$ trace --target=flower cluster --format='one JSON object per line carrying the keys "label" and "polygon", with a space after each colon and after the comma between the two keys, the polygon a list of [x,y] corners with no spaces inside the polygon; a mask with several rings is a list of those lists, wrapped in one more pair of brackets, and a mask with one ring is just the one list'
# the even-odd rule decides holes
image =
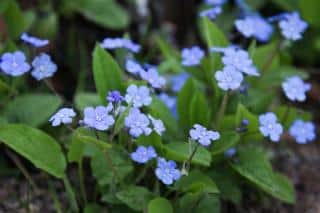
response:
{"label": "flower cluster", "polygon": [[170,185],[175,181],[181,178],[181,172],[176,168],[177,166],[175,162],[171,160],[167,161],[163,158],[158,158],[157,167],[155,171],[155,173],[158,179],[160,179],[163,183],[167,185]]}

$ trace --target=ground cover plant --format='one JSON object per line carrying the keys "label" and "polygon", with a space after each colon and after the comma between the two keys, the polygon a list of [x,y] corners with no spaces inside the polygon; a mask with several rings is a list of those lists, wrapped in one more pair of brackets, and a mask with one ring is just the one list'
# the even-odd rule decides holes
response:
{"label": "ground cover plant", "polygon": [[[31,9],[21,10],[29,5],[23,1],[5,0],[0,2],[1,28],[0,90],[1,94],[0,140],[4,155],[4,167],[9,160],[19,170],[28,181],[31,191],[40,191],[32,174],[41,173],[44,177],[47,196],[51,197],[55,212],[221,212],[236,211],[252,195],[258,206],[267,200],[276,200],[293,206],[297,201],[294,184],[288,177],[274,169],[272,162],[292,144],[305,146],[316,141],[317,127],[312,110],[303,105],[317,89],[311,84],[310,74],[302,69],[303,63],[312,64],[312,56],[305,56],[297,50],[300,45],[310,46],[305,37],[316,40],[308,31],[317,31],[318,21],[312,5],[319,5],[313,1],[296,3],[276,1],[272,3],[282,9],[259,10],[268,2],[209,0],[197,3],[193,24],[197,37],[182,45],[172,37],[172,25],[156,27],[149,8],[158,7],[160,3],[153,4],[147,1],[72,1],[29,3]],[[137,17],[135,29],[130,31],[129,24],[135,22],[134,15],[130,16],[125,6],[134,8]],[[78,17],[82,24],[114,30],[106,33],[97,29],[76,26]],[[59,16],[67,27],[59,26]],[[297,63],[295,58],[309,58]],[[230,211],[225,205],[233,206]]]}

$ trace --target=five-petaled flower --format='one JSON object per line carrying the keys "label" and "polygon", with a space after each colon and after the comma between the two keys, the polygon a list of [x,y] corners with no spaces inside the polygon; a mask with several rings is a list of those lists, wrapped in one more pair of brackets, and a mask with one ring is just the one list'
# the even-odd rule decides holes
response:
{"label": "five-petaled flower", "polygon": [[12,53],[4,53],[1,58],[0,68],[5,74],[13,76],[18,76],[22,75],[30,70],[30,65],[26,62],[26,58],[23,52],[19,51],[16,51]]}
{"label": "five-petaled flower", "polygon": [[291,12],[293,13],[288,13],[281,16],[283,18],[279,21],[279,25],[282,34],[286,39],[294,41],[299,40],[302,38],[302,35],[306,29],[307,29],[308,25],[306,22],[301,19],[298,12]]}
{"label": "five-petaled flower", "polygon": [[296,142],[300,144],[305,144],[314,140],[316,136],[315,131],[315,125],[311,122],[306,122],[302,120],[298,119],[294,121],[289,130],[289,134],[294,138],[295,138]]}
{"label": "five-petaled flower", "polygon": [[192,140],[196,141],[202,145],[204,146],[208,146],[210,145],[212,141],[218,140],[220,137],[220,133],[216,131],[207,130],[206,128],[198,124],[195,124],[191,130],[190,129],[189,134]]}
{"label": "five-petaled flower", "polygon": [[156,177],[164,183],[164,184],[169,185],[170,185],[175,181],[181,178],[181,174],[180,170],[177,169],[177,166],[175,162],[171,160],[167,161],[163,158],[158,158],[157,165],[157,167],[155,171]]}
{"label": "five-petaled flower", "polygon": [[127,94],[125,95],[125,99],[128,104],[133,104],[133,107],[139,108],[139,107],[151,105],[152,99],[150,95],[150,89],[145,86],[141,86],[139,87],[135,85],[130,85],[127,89]]}
{"label": "five-petaled flower", "polygon": [[135,152],[132,152],[130,155],[131,159],[136,162],[141,164],[145,164],[146,163],[150,160],[157,157],[157,154],[154,148],[155,147],[149,146],[148,147],[142,146],[138,146]]}
{"label": "five-petaled flower", "polygon": [[271,112],[268,112],[259,116],[259,121],[260,125],[259,129],[263,136],[267,137],[269,136],[272,142],[277,142],[280,140],[280,137],[283,132],[283,128],[281,124],[277,122],[277,118],[275,114]]}
{"label": "five-petaled flower", "polygon": [[210,9],[205,10],[200,12],[199,16],[202,17],[207,17],[212,20],[214,20],[218,15],[222,13],[222,8],[219,6],[215,6],[217,7],[214,7]]}
{"label": "five-petaled flower", "polygon": [[166,81],[165,78],[159,75],[157,69],[153,67],[151,68],[150,68],[145,71],[144,70],[140,72],[140,77],[144,80],[148,82],[153,88],[161,88],[165,85]]}
{"label": "five-petaled flower", "polygon": [[306,100],[306,92],[310,90],[311,89],[311,85],[307,83],[304,83],[302,79],[298,76],[294,76],[287,78],[282,84],[282,88],[287,98],[292,101],[297,101],[302,102]]}
{"label": "five-petaled flower", "polygon": [[35,57],[32,63],[33,69],[31,73],[31,74],[35,79],[39,81],[45,78],[47,78],[52,77],[57,70],[57,65],[54,63],[52,61],[50,56],[44,53],[43,53],[36,57]]}
{"label": "five-petaled flower", "polygon": [[148,118],[145,114],[141,113],[139,109],[135,108],[131,108],[129,114],[125,119],[125,125],[128,129],[129,127],[129,134],[134,137],[138,137],[143,134],[147,136],[152,132],[152,130],[149,126],[150,122]]}
{"label": "five-petaled flower", "polygon": [[126,70],[130,73],[135,74],[139,74],[143,71],[144,71],[143,67],[137,62],[136,61],[131,59],[127,59],[125,65]]}
{"label": "five-petaled flower", "polygon": [[58,126],[62,124],[68,124],[72,123],[72,120],[76,115],[75,111],[71,108],[62,108],[52,116],[49,120],[50,123],[51,121],[52,126]]}
{"label": "five-petaled flower", "polygon": [[205,54],[203,50],[199,47],[197,46],[195,46],[191,48],[185,48],[181,51],[182,61],[182,65],[187,66],[194,66],[199,65],[201,61]]}
{"label": "five-petaled flower", "polygon": [[109,114],[112,110],[113,108],[111,104],[110,103],[107,107],[103,106],[97,106],[96,108],[92,107],[86,107],[84,110],[84,115],[83,124],[89,127],[102,131],[107,130],[113,125],[115,121],[113,117]]}
{"label": "five-petaled flower", "polygon": [[118,90],[116,90],[108,92],[107,101],[114,103],[119,103],[123,101],[124,99],[124,98]]}
{"label": "five-petaled flower", "polygon": [[230,66],[225,66],[223,70],[221,71],[217,71],[215,74],[215,78],[218,82],[218,86],[223,90],[227,91],[228,90],[234,90],[239,88],[242,82],[243,78],[243,77],[242,73],[237,71],[234,67]]}
{"label": "five-petaled flower", "polygon": [[157,134],[161,136],[164,131],[165,131],[165,127],[163,123],[160,119],[156,119],[150,115],[148,115],[148,117],[151,121],[153,128],[153,129]]}

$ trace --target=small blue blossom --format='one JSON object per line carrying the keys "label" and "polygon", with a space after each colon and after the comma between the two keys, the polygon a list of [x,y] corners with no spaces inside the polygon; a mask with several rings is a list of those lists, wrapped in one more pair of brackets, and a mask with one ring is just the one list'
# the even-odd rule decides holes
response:
{"label": "small blue blossom", "polygon": [[125,95],[125,99],[128,104],[132,103],[134,108],[135,107],[138,108],[143,106],[147,106],[151,104],[152,100],[151,96],[150,95],[150,90],[145,86],[141,86],[139,87],[135,85],[130,85],[127,89],[127,94]]}
{"label": "small blue blossom", "polygon": [[273,32],[273,28],[271,24],[269,23],[264,19],[258,15],[254,15],[252,16],[248,16],[243,19],[239,19],[235,21],[235,25],[237,30],[244,36],[247,38],[252,37],[253,37],[262,42],[265,42],[269,40]]}
{"label": "small blue blossom", "polygon": [[275,114],[271,112],[269,112],[259,116],[259,121],[260,125],[259,129],[263,136],[267,137],[269,136],[272,142],[277,142],[280,140],[280,137],[283,132],[283,128],[281,124],[277,122],[277,118]]}
{"label": "small blue blossom", "polygon": [[148,118],[145,114],[141,113],[139,109],[135,108],[132,108],[129,113],[129,114],[125,119],[125,126],[130,129],[129,130],[130,135],[134,137],[138,137],[143,134],[147,136],[152,132],[152,130],[149,126],[150,122]]}
{"label": "small blue blossom", "polygon": [[22,75],[30,70],[30,65],[26,62],[26,58],[23,52],[19,51],[16,51],[12,53],[4,53],[1,58],[0,68],[5,74],[13,76],[18,76]]}
{"label": "small blue blossom", "polygon": [[124,99],[124,98],[119,91],[115,90],[113,91],[108,92],[107,101],[114,103],[119,103],[123,101]]}
{"label": "small blue blossom", "polygon": [[235,68],[230,66],[226,66],[222,71],[217,71],[215,74],[215,78],[218,82],[218,86],[223,90],[227,91],[228,90],[234,90],[240,87],[243,77],[242,73],[239,72],[235,70]]}
{"label": "small blue blossom", "polygon": [[21,40],[37,48],[45,46],[49,44],[49,40],[46,40],[31,36],[26,33],[23,33],[20,38],[21,38]]}
{"label": "small blue blossom", "polygon": [[226,3],[227,0],[204,0],[205,3],[211,5],[224,5],[222,4]]}
{"label": "small blue blossom", "polygon": [[231,147],[233,148],[229,148],[229,149],[225,151],[224,155],[227,157],[233,157],[236,153],[237,151],[235,147]]}
{"label": "small blue blossom", "polygon": [[75,111],[71,108],[62,108],[52,116],[49,120],[50,123],[51,121],[52,126],[58,126],[62,124],[68,124],[72,123],[72,120],[76,115]]}
{"label": "small blue blossom", "polygon": [[115,121],[113,117],[109,114],[112,110],[113,109],[112,105],[108,105],[107,107],[101,106],[97,106],[96,108],[92,107],[86,107],[84,110],[84,117],[83,122],[86,126],[102,131],[107,130],[113,125]]}
{"label": "small blue blossom", "polygon": [[156,167],[155,173],[157,178],[162,181],[165,185],[169,185],[173,184],[173,182],[181,178],[181,174],[180,170],[177,169],[177,166],[175,162],[171,160],[167,161],[163,158],[158,158],[157,169]]}
{"label": "small blue blossom", "polygon": [[237,49],[232,47],[229,47],[224,50],[224,55],[222,58],[222,60],[225,66],[231,66],[238,70],[239,71],[244,73],[248,75],[257,76],[259,76],[260,75],[257,70],[255,66],[253,65],[253,61],[251,60],[247,51],[241,49]]}
{"label": "small blue blossom", "polygon": [[166,82],[165,78],[159,75],[157,69],[153,68],[150,68],[146,71],[144,71],[140,72],[140,77],[144,80],[148,82],[153,88],[158,88],[156,89],[162,88],[165,84]]}
{"label": "small blue blossom", "polygon": [[219,6],[215,6],[217,7],[214,7],[210,9],[205,10],[200,12],[199,16],[202,17],[207,17],[212,20],[216,19],[217,16],[222,13],[222,8]]}
{"label": "small blue blossom", "polygon": [[35,57],[32,63],[33,69],[31,73],[32,77],[39,81],[45,78],[47,78],[52,77],[57,70],[57,65],[54,63],[52,61],[50,56],[46,54],[43,53],[36,57]]}
{"label": "small blue blossom", "polygon": [[123,47],[131,51],[131,52],[138,53],[140,51],[141,47],[140,45],[135,43],[129,39],[123,39]]}
{"label": "small blue blossom", "polygon": [[171,77],[171,88],[173,92],[179,92],[184,85],[186,81],[187,81],[190,76],[187,72],[182,72],[182,73],[175,75]]}
{"label": "small blue blossom", "polygon": [[128,39],[120,38],[105,38],[102,43],[101,46],[106,49],[111,49],[124,48],[130,50],[130,51],[135,53],[139,52],[141,47],[137,44]]}
{"label": "small blue blossom", "polygon": [[157,157],[157,154],[155,150],[152,146],[144,147],[146,146],[138,146],[135,152],[132,152],[131,155],[130,154],[132,160],[138,163],[143,164],[147,163],[150,160]]}
{"label": "small blue blossom", "polygon": [[293,13],[289,13],[282,15],[283,19],[279,22],[279,26],[282,34],[286,39],[294,41],[299,40],[302,38],[302,35],[306,29],[307,29],[308,25],[306,22],[301,19],[298,12],[291,12]]}
{"label": "small blue blossom", "polygon": [[304,122],[303,120],[297,119],[299,120],[295,120],[293,124],[291,126],[289,130],[289,134],[293,137],[294,137],[297,143],[300,144],[305,144],[312,141],[316,138],[315,129],[315,125],[311,122]]}
{"label": "small blue blossom", "polygon": [[307,83],[304,83],[302,79],[298,76],[294,76],[286,79],[282,84],[282,88],[287,98],[292,101],[297,101],[302,102],[306,100],[306,92],[310,90],[311,89],[311,85]]}
{"label": "small blue blossom", "polygon": [[199,47],[197,46],[195,46],[191,48],[185,48],[181,51],[182,61],[182,65],[187,66],[195,66],[199,64],[200,64],[201,61],[205,54],[203,50]]}
{"label": "small blue blossom", "polygon": [[211,141],[219,140],[220,136],[219,132],[208,130],[204,127],[198,124],[195,124],[191,130],[190,129],[189,134],[192,140],[196,141],[202,145],[205,146],[209,146],[211,143]]}
{"label": "small blue blossom", "polygon": [[151,121],[153,128],[153,129],[157,134],[161,136],[164,131],[165,131],[165,127],[163,123],[160,119],[156,119],[154,118],[150,115],[148,115],[148,116]]}
{"label": "small blue blossom", "polygon": [[139,74],[144,71],[143,67],[137,62],[133,60],[129,59],[126,62],[125,67],[128,72],[134,74]]}

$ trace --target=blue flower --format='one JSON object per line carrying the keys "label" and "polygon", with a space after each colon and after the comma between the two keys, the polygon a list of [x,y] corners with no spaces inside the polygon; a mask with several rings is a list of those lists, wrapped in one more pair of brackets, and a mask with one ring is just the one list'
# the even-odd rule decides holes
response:
{"label": "blue flower", "polygon": [[219,132],[208,130],[204,127],[198,124],[195,124],[191,130],[190,129],[189,134],[192,140],[196,141],[202,145],[205,146],[209,146],[211,143],[211,141],[219,140],[220,136]]}
{"label": "blue flower", "polygon": [[230,148],[229,149],[225,151],[224,155],[227,157],[231,157],[235,155],[237,151],[238,150],[234,147]]}
{"label": "blue flower", "polygon": [[303,80],[298,76],[294,76],[286,79],[282,84],[282,88],[287,98],[292,101],[297,101],[302,102],[306,100],[306,92],[310,90],[311,89],[311,85],[303,82]]}
{"label": "blue flower", "polygon": [[176,114],[176,101],[177,101],[176,97],[172,96],[169,96],[169,95],[165,93],[162,93],[158,96],[159,98],[169,109],[174,116],[176,116],[177,112]]}
{"label": "blue flower", "polygon": [[31,74],[35,79],[39,81],[45,78],[47,78],[52,77],[57,70],[57,65],[54,63],[52,61],[50,56],[46,54],[43,53],[36,57],[35,57],[32,63],[33,69],[31,73]]}
{"label": "blue flower", "polygon": [[139,87],[135,85],[130,85],[127,89],[127,94],[125,95],[125,99],[128,104],[132,103],[134,108],[135,107],[138,108],[143,106],[147,106],[151,104],[152,100],[149,89],[145,86],[141,86]]}
{"label": "blue flower", "polygon": [[240,87],[243,77],[242,73],[239,72],[235,70],[235,68],[230,66],[226,66],[222,71],[218,71],[215,73],[215,77],[218,82],[218,86],[222,89],[226,91],[229,90],[234,90]]}
{"label": "blue flower", "polygon": [[139,74],[144,71],[143,67],[140,64],[133,60],[129,59],[126,62],[125,67],[128,72],[134,74]]}
{"label": "blue flower", "polygon": [[114,103],[119,103],[123,101],[124,99],[124,98],[119,91],[115,90],[113,91],[108,92],[107,101]]}
{"label": "blue flower", "polygon": [[228,0],[205,0],[205,3],[211,5],[222,5]]}
{"label": "blue flower", "polygon": [[143,146],[138,146],[135,152],[132,152],[131,155],[130,154],[132,160],[138,163],[144,164],[150,160],[157,157],[157,154],[155,150],[152,146],[147,147]]}
{"label": "blue flower", "polygon": [[184,85],[186,81],[187,81],[190,76],[187,72],[182,72],[182,73],[175,75],[171,77],[171,88],[173,92],[179,92]]}
{"label": "blue flower", "polygon": [[293,137],[294,137],[297,143],[300,144],[305,144],[312,141],[316,138],[315,129],[315,125],[311,122],[304,122],[303,120],[297,119],[299,120],[295,120],[293,124],[291,126],[289,130],[289,134]]}
{"label": "blue flower", "polygon": [[148,118],[145,114],[141,113],[139,109],[135,108],[131,108],[133,109],[130,109],[129,115],[125,118],[124,123],[127,128],[129,128],[129,132],[131,136],[136,138],[143,134],[147,136],[152,132],[151,128],[149,126],[150,122]]}
{"label": "blue flower", "polygon": [[161,88],[165,85],[166,81],[165,78],[159,75],[158,72],[156,68],[150,68],[146,71],[141,71],[140,73],[140,77],[144,80],[148,82],[153,88]]}
{"label": "blue flower", "polygon": [[40,39],[36,37],[30,36],[26,33],[23,33],[21,36],[21,40],[37,48],[45,46],[49,44],[49,40]]}
{"label": "blue flower", "polygon": [[205,54],[203,50],[199,47],[197,46],[195,46],[191,48],[185,48],[181,51],[182,61],[182,65],[187,66],[195,66],[199,64],[200,64],[201,61]]}
{"label": "blue flower", "polygon": [[212,20],[214,20],[218,15],[222,13],[222,8],[219,6],[215,6],[217,7],[214,7],[210,9],[205,10],[200,12],[199,16],[202,17],[207,17]]}
{"label": "blue flower", "polygon": [[157,167],[155,171],[156,177],[160,180],[166,185],[170,185],[175,181],[181,178],[181,174],[180,170],[176,169],[177,167],[176,163],[175,162],[171,160],[167,161],[163,158],[158,158],[158,160]]}
{"label": "blue flower", "polygon": [[282,15],[282,20],[280,20],[279,25],[282,34],[286,39],[294,41],[298,40],[302,38],[302,35],[306,29],[307,29],[308,25],[306,22],[301,19],[298,12],[291,12],[293,13],[289,13]]}
{"label": "blue flower", "polygon": [[72,120],[76,115],[75,111],[71,108],[62,108],[52,116],[49,120],[52,124],[52,126],[58,126],[62,124],[68,124],[72,123]]}
{"label": "blue flower", "polygon": [[265,42],[269,40],[273,32],[273,28],[271,24],[270,24],[264,19],[258,15],[254,15],[252,16],[248,16],[243,19],[239,19],[235,21],[235,25],[237,30],[244,36],[247,38],[252,37],[253,37],[262,42]]}
{"label": "blue flower", "polygon": [[277,142],[280,140],[280,137],[283,132],[283,128],[281,124],[277,122],[277,118],[275,114],[271,112],[269,112],[259,116],[259,121],[260,125],[259,129],[263,136],[267,137],[269,136],[272,142]]}
{"label": "blue flower", "polygon": [[223,51],[224,55],[222,58],[222,60],[225,66],[231,66],[233,67],[240,72],[242,72],[248,75],[257,76],[259,76],[260,75],[257,70],[255,66],[253,65],[253,61],[251,60],[247,51],[241,49],[237,49],[233,47],[228,47]]}
{"label": "blue flower", "polygon": [[139,52],[141,47],[137,44],[128,39],[120,38],[105,38],[102,42],[101,46],[106,49],[113,49],[124,48],[130,50],[130,51],[135,53]]}
{"label": "blue flower", "polygon": [[12,53],[4,53],[1,58],[0,69],[1,67],[2,71],[8,75],[14,76],[18,76],[22,75],[30,70],[30,65],[26,62],[26,58],[23,52],[19,51],[16,51]]}
{"label": "blue flower", "polygon": [[163,123],[160,119],[156,119],[154,118],[150,115],[148,115],[149,119],[150,119],[154,130],[157,134],[161,136],[164,131],[165,131],[165,127]]}
{"label": "blue flower", "polygon": [[108,105],[107,107],[101,106],[97,106],[96,108],[92,107],[86,107],[84,110],[84,117],[83,122],[86,126],[102,131],[107,130],[113,125],[115,121],[113,117],[109,114],[112,110],[113,109],[112,105]]}

